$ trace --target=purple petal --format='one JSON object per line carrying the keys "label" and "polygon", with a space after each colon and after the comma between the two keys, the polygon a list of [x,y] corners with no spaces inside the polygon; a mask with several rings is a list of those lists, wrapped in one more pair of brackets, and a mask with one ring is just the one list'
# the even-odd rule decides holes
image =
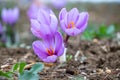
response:
{"label": "purple petal", "polygon": [[79,12],[77,8],[74,8],[68,12],[68,23],[71,23],[69,22],[74,21],[74,23],[79,15]]}
{"label": "purple petal", "polygon": [[48,49],[52,47],[54,49],[55,48],[54,43],[55,45],[54,40],[54,36],[50,35],[48,35],[45,37],[44,37],[43,41],[44,39],[44,44],[47,49],[48,47]]}
{"label": "purple petal", "polygon": [[62,46],[57,54],[58,57],[62,55],[63,55],[65,47],[64,48],[64,44],[62,44]]}
{"label": "purple petal", "polygon": [[15,21],[17,21],[19,17],[19,8],[15,7],[17,8],[14,8],[14,15]]}
{"label": "purple petal", "polygon": [[13,17],[12,12],[13,14],[12,9],[8,9],[7,12],[6,17],[8,21],[7,24],[12,24],[12,23],[14,20],[14,15]]}
{"label": "purple petal", "polygon": [[55,51],[56,55],[60,56],[61,54],[62,56],[63,52],[64,48],[62,35],[58,32],[55,34]]}
{"label": "purple petal", "polygon": [[37,14],[37,18],[39,22],[45,24],[49,25],[50,21],[50,17],[48,11],[45,10],[41,8],[40,10],[39,8],[39,12]]}
{"label": "purple petal", "polygon": [[79,14],[79,17],[76,23],[76,27],[79,28],[83,27],[88,21],[88,18],[89,16],[87,12],[83,12]]}
{"label": "purple petal", "polygon": [[70,36],[75,36],[81,33],[83,31],[77,28],[72,28],[70,29],[66,29],[66,33]]}
{"label": "purple petal", "polygon": [[34,41],[32,45],[33,49],[35,53],[39,58],[43,60],[44,59],[48,57],[48,53],[47,55],[46,50],[44,44],[40,41]]}
{"label": "purple petal", "polygon": [[40,24],[40,29],[42,33],[46,36],[49,35],[53,35],[50,30],[50,26],[45,24]]}
{"label": "purple petal", "polygon": [[40,38],[44,35],[41,33],[40,25],[37,20],[31,19],[31,30],[34,35],[39,38]]}
{"label": "purple petal", "polygon": [[36,19],[37,17],[37,13],[39,9],[39,7],[34,4],[32,4],[29,9],[28,8],[27,14],[30,19]]}
{"label": "purple petal", "polygon": [[63,7],[64,7],[67,2],[67,0],[51,0],[52,4],[55,8],[59,9]]}
{"label": "purple petal", "polygon": [[65,26],[63,27],[67,28],[68,24],[68,14],[67,12],[63,20],[59,21],[65,24]]}
{"label": "purple petal", "polygon": [[80,33],[85,32],[83,31],[87,28],[87,24],[89,23],[85,23],[79,30],[80,30]]}
{"label": "purple petal", "polygon": [[60,22],[62,30],[65,32],[66,31],[66,27],[65,20],[63,20]]}
{"label": "purple petal", "polygon": [[4,33],[4,29],[1,23],[0,24],[0,34],[3,34]]}
{"label": "purple petal", "polygon": [[51,55],[53,56],[49,56],[46,58],[42,60],[45,62],[49,62],[47,63],[51,62],[55,62],[57,60],[57,56],[55,55]]}
{"label": "purple petal", "polygon": [[19,10],[16,6],[16,8],[10,9],[9,12],[9,17],[8,15],[9,19],[8,17],[9,20],[9,24],[14,24],[16,21],[17,23],[17,21],[19,17]]}
{"label": "purple petal", "polygon": [[51,31],[53,34],[57,31],[58,27],[57,24],[58,26],[58,22],[56,16],[54,14],[50,14],[51,21],[50,22],[50,27]]}
{"label": "purple petal", "polygon": [[31,30],[32,32],[36,37],[41,38],[45,37],[46,35],[50,35],[51,33],[48,25],[43,24],[39,24],[39,22],[37,20],[31,19]]}
{"label": "purple petal", "polygon": [[67,13],[66,8],[63,8],[60,12],[59,16],[59,20],[61,20],[65,17],[66,13]]}
{"label": "purple petal", "polygon": [[6,23],[8,22],[7,17],[7,11],[4,7],[2,10],[1,16],[3,21]]}

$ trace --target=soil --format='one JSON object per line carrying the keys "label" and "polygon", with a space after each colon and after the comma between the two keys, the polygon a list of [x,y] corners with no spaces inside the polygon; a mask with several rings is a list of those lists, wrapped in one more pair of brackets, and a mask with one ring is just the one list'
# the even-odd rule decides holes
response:
{"label": "soil", "polygon": [[[79,45],[69,45],[68,49],[67,54],[73,55],[72,59],[67,61],[66,63],[58,63],[60,62],[52,63],[44,63],[45,65],[44,70],[41,72],[39,74],[41,78],[41,80],[82,80],[81,77],[84,80],[120,80],[120,45],[117,44],[117,42],[111,41],[102,41],[94,40],[93,42],[85,41],[80,41]],[[24,61],[28,63],[26,64],[29,65],[37,62],[41,62],[39,58],[36,56],[32,50],[33,49],[29,49],[17,48],[13,49],[9,48],[0,48],[0,62],[1,70],[2,70],[6,71],[10,69],[13,64],[20,61]],[[1,78],[3,77],[0,77],[0,80],[6,80]],[[78,52],[79,50],[79,54],[75,52]],[[76,56],[77,54],[79,55],[77,56]]]}

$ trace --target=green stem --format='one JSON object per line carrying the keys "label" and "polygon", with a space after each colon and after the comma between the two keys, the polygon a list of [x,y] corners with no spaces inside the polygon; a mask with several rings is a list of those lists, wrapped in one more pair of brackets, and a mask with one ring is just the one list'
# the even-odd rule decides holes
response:
{"label": "green stem", "polygon": [[68,35],[66,35],[66,37],[64,41],[65,43],[65,47],[67,47],[68,43],[68,39],[71,37]]}
{"label": "green stem", "polygon": [[7,35],[10,39],[11,44],[14,44],[15,42],[15,26],[13,25],[7,25],[7,29],[6,33]]}

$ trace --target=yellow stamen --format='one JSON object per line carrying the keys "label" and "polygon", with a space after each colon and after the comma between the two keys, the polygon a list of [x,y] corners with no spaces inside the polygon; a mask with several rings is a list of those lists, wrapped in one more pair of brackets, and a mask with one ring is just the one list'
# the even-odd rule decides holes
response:
{"label": "yellow stamen", "polygon": [[54,50],[51,46],[50,49],[46,48],[47,53],[51,56],[52,55],[54,54]]}
{"label": "yellow stamen", "polygon": [[74,21],[71,21],[68,25],[67,27],[68,29],[76,27],[75,26],[75,25]]}

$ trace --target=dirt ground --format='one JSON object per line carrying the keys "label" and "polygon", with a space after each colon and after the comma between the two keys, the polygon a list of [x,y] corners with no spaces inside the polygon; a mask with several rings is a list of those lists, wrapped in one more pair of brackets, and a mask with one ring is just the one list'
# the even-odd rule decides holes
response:
{"label": "dirt ground", "polygon": [[[80,41],[79,45],[78,45],[79,47],[74,46],[76,45],[69,45],[69,47],[67,53],[73,55],[73,58],[65,63],[60,64],[59,62],[48,64],[50,63],[44,63],[45,65],[44,70],[41,72],[39,74],[41,78],[41,80],[81,80],[80,77],[84,78],[84,80],[120,80],[120,44],[119,46],[116,42],[110,41],[98,41],[94,40],[93,42],[85,41]],[[24,61],[27,62],[28,65],[32,64],[36,62],[40,62],[39,58],[33,53],[32,49],[26,49],[20,48],[10,49],[4,48],[0,48],[0,62],[1,70],[2,70],[6,71],[10,69],[13,64],[20,61]],[[80,52],[78,56],[75,55],[77,55],[76,52],[78,51]],[[0,77],[1,78],[0,80],[5,80],[7,79],[2,79],[2,77]]]}

